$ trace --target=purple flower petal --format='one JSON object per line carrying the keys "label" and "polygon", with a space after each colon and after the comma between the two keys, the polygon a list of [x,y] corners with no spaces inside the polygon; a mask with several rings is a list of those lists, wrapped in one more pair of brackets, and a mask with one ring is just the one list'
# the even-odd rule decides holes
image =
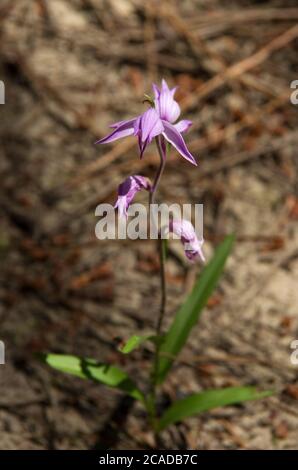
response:
{"label": "purple flower petal", "polygon": [[177,89],[177,86],[172,89],[170,89],[165,79],[162,79],[161,93],[162,92],[170,92],[172,96],[173,97]]}
{"label": "purple flower petal", "polygon": [[162,88],[158,97],[154,100],[155,108],[159,115],[161,119],[165,120],[169,122],[175,122],[180,115],[180,108],[179,104],[175,101],[173,97],[173,93],[167,88]]}
{"label": "purple flower petal", "polygon": [[117,200],[114,206],[114,209],[118,208],[118,212],[121,217],[126,217],[127,219],[127,210],[129,206],[126,196],[118,196]]}
{"label": "purple flower petal", "polygon": [[166,121],[162,121],[164,126],[164,130],[163,134],[167,141],[171,143],[182,156],[193,164],[197,166],[196,160],[188,150],[183,138],[179,131],[173,125]]}
{"label": "purple flower petal", "polygon": [[163,125],[155,109],[150,108],[141,115],[139,122],[139,129],[141,132],[141,138],[142,142],[149,140],[149,143],[156,136],[162,133],[164,129]]}
{"label": "purple flower petal", "polygon": [[134,121],[135,123],[136,118],[131,118],[133,119],[119,121],[108,126],[111,128],[118,128],[124,124],[128,124],[131,123],[132,128],[134,125]]}
{"label": "purple flower petal", "polygon": [[133,199],[136,193],[143,189],[150,191],[151,186],[150,181],[146,178],[142,176],[138,175],[134,175],[128,177],[124,182],[119,185],[118,190],[118,197],[116,202],[114,208],[118,208],[118,210],[121,216],[127,216],[127,210]]}
{"label": "purple flower petal", "polygon": [[115,129],[112,133],[105,137],[94,143],[96,144],[103,144],[112,142],[119,139],[123,137],[126,137],[134,134],[134,124],[136,120],[137,119],[132,119],[124,121],[123,121],[113,124],[111,127]]}
{"label": "purple flower petal", "polygon": [[180,220],[171,220],[169,230],[177,235],[180,239],[183,245],[186,257],[190,260],[193,261],[200,259],[205,263],[205,258],[202,250],[202,246],[204,242],[203,238],[200,241],[197,237],[195,230],[193,226],[189,221],[184,219]]}
{"label": "purple flower petal", "polygon": [[160,95],[160,91],[157,85],[153,83],[152,86],[154,93],[155,98],[156,100],[158,99]]}
{"label": "purple flower petal", "polygon": [[139,139],[139,143],[141,158],[146,147],[152,140],[155,137],[163,132],[164,128],[163,124],[157,113],[155,109],[150,108],[136,119],[134,125],[134,135],[137,135]]}
{"label": "purple flower petal", "polygon": [[170,223],[170,231],[176,234],[181,239],[183,243],[189,242],[195,238],[196,237],[196,233],[194,228],[191,222],[185,219],[180,219],[182,220],[172,220]]}
{"label": "purple flower petal", "polygon": [[198,240],[184,244],[184,248],[186,257],[191,261],[195,261],[200,258],[202,262],[205,262],[206,260],[202,250],[202,246],[203,242],[202,242]]}
{"label": "purple flower petal", "polygon": [[188,120],[182,120],[175,124],[174,125],[175,129],[180,133],[186,132],[192,125],[192,121]]}
{"label": "purple flower petal", "polygon": [[165,80],[162,80],[162,86],[160,91],[157,86],[153,84],[153,88],[155,96],[155,107],[161,119],[170,122],[175,122],[178,118],[180,114],[180,108],[178,104],[174,99],[174,95],[176,88],[170,90]]}

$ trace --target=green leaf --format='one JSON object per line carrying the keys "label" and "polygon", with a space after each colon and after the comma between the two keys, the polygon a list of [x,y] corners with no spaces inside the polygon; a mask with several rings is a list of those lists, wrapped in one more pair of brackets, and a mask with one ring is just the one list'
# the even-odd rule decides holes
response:
{"label": "green leaf", "polygon": [[55,354],[42,354],[38,356],[42,359],[41,360],[53,368],[66,373],[85,379],[90,379],[94,381],[99,382],[110,387],[119,389],[127,393],[135,399],[143,401],[144,397],[141,391],[136,386],[126,373],[117,367],[107,364],[98,363],[95,359],[86,359],[75,356]]}
{"label": "green leaf", "polygon": [[257,392],[254,387],[231,387],[220,389],[208,390],[204,392],[192,395],[184,399],[177,401],[167,409],[160,419],[159,424],[159,430],[162,430],[174,423],[196,414],[209,410],[220,407],[263,398],[267,397],[273,394],[273,391]]}
{"label": "green leaf", "polygon": [[119,352],[123,353],[124,354],[128,354],[137,348],[141,346],[144,342],[149,341],[153,343],[158,345],[162,344],[162,342],[164,338],[161,334],[161,336],[153,335],[145,335],[143,336],[133,335],[122,345],[118,348]]}
{"label": "green leaf", "polygon": [[141,345],[146,341],[149,340],[154,341],[155,336],[150,335],[144,336],[133,335],[121,346],[119,347],[119,351],[124,354],[128,354],[137,348]]}
{"label": "green leaf", "polygon": [[191,330],[197,322],[200,315],[216,285],[222,272],[227,258],[231,250],[235,237],[231,235],[226,237],[224,241],[217,249],[214,256],[208,265],[204,269],[200,277],[196,282],[192,292],[178,311],[174,320],[168,332],[165,336],[159,352],[159,360],[155,379],[157,383],[162,383],[166,376],[171,366],[173,361],[184,345],[189,335]]}

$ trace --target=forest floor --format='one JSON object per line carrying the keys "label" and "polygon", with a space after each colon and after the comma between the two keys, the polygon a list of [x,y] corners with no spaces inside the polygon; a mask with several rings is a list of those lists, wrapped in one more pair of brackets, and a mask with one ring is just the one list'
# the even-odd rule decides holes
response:
{"label": "forest floor", "polygon": [[[149,370],[151,348],[141,349],[126,357],[117,352],[117,342],[135,333],[152,332],[159,306],[158,259],[154,241],[98,241],[95,236],[95,208],[101,202],[114,202],[118,185],[126,176],[136,173],[152,177],[159,162],[152,145],[140,162],[133,137],[108,146],[94,146],[94,141],[107,133],[109,123],[137,115],[144,109],[143,92],[150,93],[151,82],[166,78],[171,85],[180,85],[176,95],[185,116],[195,122],[185,139],[200,163],[195,169],[175,152],[171,153],[157,199],[169,202],[204,204],[205,253],[208,260],[224,235],[235,232],[237,240],[222,279],[162,390],[164,402],[202,389],[234,385],[251,385],[276,391],[272,397],[256,402],[214,410],[173,426],[163,435],[164,445],[171,449],[298,449],[298,366],[291,363],[291,342],[298,339],[298,287],[297,106],[290,102],[292,80],[298,79],[297,27],[298,13],[295,2],[272,0],[268,2],[210,0],[207,7],[198,1],[143,2],[139,0],[50,0],[1,0],[0,77],[6,84],[6,105],[1,107],[0,136],[0,203],[1,233],[0,338],[6,345],[6,365],[0,365],[0,449],[145,449],[155,445],[141,408],[115,391],[56,372],[39,363],[34,353],[48,351],[82,355],[120,364],[143,383]],[[167,266],[168,297],[167,322],[171,319],[202,267],[186,263],[179,242],[173,243]],[[146,202],[141,193],[137,200]]]}

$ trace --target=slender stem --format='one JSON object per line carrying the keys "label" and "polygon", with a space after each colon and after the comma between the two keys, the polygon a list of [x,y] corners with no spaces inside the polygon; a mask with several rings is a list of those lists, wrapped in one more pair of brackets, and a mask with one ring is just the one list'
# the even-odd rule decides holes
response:
{"label": "slender stem", "polygon": [[156,137],[155,139],[157,146],[160,158],[160,164],[157,172],[155,176],[154,182],[151,189],[149,197],[149,203],[150,205],[155,203],[155,197],[157,189],[159,183],[165,166],[166,160],[166,156],[163,151],[159,137]]}
{"label": "slender stem", "polygon": [[[158,337],[161,335],[163,319],[165,314],[166,306],[166,287],[165,264],[165,250],[164,241],[159,235],[158,242],[160,265],[161,300],[159,314],[156,329],[156,336]],[[149,399],[150,405],[152,426],[155,430],[155,438],[158,443],[158,433],[156,430],[157,419],[156,404],[156,377],[158,370],[159,354],[160,344],[157,340],[155,347],[155,351],[153,363],[153,368],[151,380],[151,390]],[[156,137],[156,143],[160,159],[160,165],[156,174],[149,198],[149,207],[151,212],[151,205],[155,203],[155,196],[166,162],[166,152],[164,151],[160,137]]]}
{"label": "slender stem", "polygon": [[[162,324],[166,306],[166,288],[165,265],[165,249],[163,240],[160,235],[158,238],[159,249],[160,267],[161,295],[161,299],[160,310],[156,328],[156,335],[159,336],[161,332]],[[160,136],[155,138],[160,158],[160,165],[155,177],[155,178],[150,194],[149,201],[149,205],[154,204],[156,191],[162,175],[166,162],[166,153],[163,149],[161,140]],[[158,353],[157,355],[157,361],[158,359]]]}
{"label": "slender stem", "polygon": [[156,331],[157,336],[161,335],[162,328],[162,324],[165,313],[166,305],[166,284],[165,265],[166,257],[165,240],[159,238],[159,249],[160,265],[160,269],[161,291],[161,298],[160,313],[157,324]]}
{"label": "slender stem", "polygon": [[[160,235],[158,239],[159,245],[160,270],[161,290],[161,297],[160,312],[159,317],[157,322],[156,333],[159,336],[161,332],[163,318],[165,313],[166,301],[166,289],[165,266],[165,249],[164,245],[163,240]],[[166,161],[166,152],[163,150],[161,140],[158,136],[156,142],[160,158],[160,166],[155,179],[152,192],[153,196],[153,200],[154,202],[154,197],[156,190],[164,169]]]}

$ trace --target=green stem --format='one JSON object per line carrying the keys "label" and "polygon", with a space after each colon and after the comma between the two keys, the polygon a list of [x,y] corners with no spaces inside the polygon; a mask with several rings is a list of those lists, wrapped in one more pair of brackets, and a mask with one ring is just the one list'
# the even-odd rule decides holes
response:
{"label": "green stem", "polygon": [[156,334],[158,337],[161,333],[162,329],[162,324],[165,313],[166,307],[166,276],[165,272],[166,250],[166,242],[163,238],[159,238],[159,247],[160,269],[161,291],[161,298],[160,313],[157,324],[156,330]]}
{"label": "green stem", "polygon": [[[147,408],[153,429],[154,429],[156,441],[158,442],[159,438],[157,428],[158,424],[158,420],[156,408],[156,376],[158,372],[160,342],[156,341],[153,363],[153,369],[151,377],[151,388],[147,403]],[[161,295],[160,309],[156,327],[156,335],[159,340],[162,330],[162,324],[166,309],[166,287],[165,264],[166,255],[165,250],[165,241],[159,235],[158,240],[158,247],[160,263],[160,273]],[[151,211],[151,205],[155,203],[155,199],[156,191],[164,169],[166,161],[166,152],[163,150],[160,136],[155,138],[160,159],[160,165],[156,174],[149,198],[149,207]]]}
{"label": "green stem", "polygon": [[160,138],[156,137],[155,139],[160,158],[160,164],[157,172],[155,176],[154,182],[151,189],[149,196],[149,203],[150,205],[155,203],[155,197],[158,186],[166,163],[166,156],[163,151]]}

